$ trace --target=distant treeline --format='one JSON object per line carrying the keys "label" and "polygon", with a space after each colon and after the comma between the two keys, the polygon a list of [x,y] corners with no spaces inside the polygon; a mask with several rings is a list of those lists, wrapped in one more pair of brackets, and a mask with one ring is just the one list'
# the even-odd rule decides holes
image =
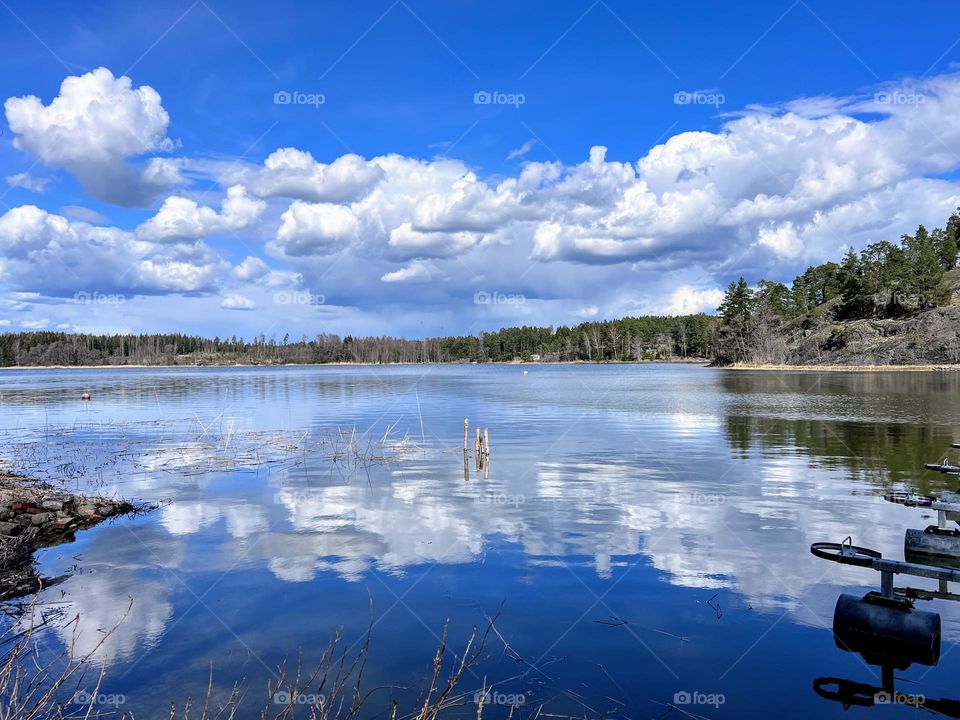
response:
{"label": "distant treeline", "polygon": [[839,264],[830,262],[810,267],[790,285],[761,279],[755,290],[742,278],[728,287],[716,317],[701,314],[682,316],[644,316],[558,327],[514,327],[475,335],[414,340],[391,337],[359,337],[324,334],[296,339],[260,336],[248,341],[236,337],[211,339],[180,334],[120,335],[71,334],[59,332],[8,333],[0,335],[0,366],[235,364],[381,363],[547,361],[629,361],[698,358],[725,364],[742,361],[784,363],[791,325],[814,323],[828,315],[830,320],[903,317],[946,303],[949,298],[943,274],[957,266],[960,214],[953,213],[944,227],[928,232],[922,224],[913,235],[903,235],[899,245],[884,241],[873,243],[858,254],[851,249]]}
{"label": "distant treeline", "polygon": [[851,248],[840,263],[830,262],[810,267],[788,287],[784,283],[761,280],[755,290],[742,278],[729,286],[718,310],[720,321],[718,329],[717,360],[722,364],[744,361],[766,363],[782,363],[787,341],[784,330],[791,321],[815,322],[821,306],[828,306],[831,319],[841,320],[878,319],[906,317],[950,301],[950,294],[944,282],[944,273],[957,267],[960,214],[953,213],[944,227],[929,231],[921,224],[914,235],[902,235],[899,245],[884,241],[873,243],[858,254]]}
{"label": "distant treeline", "polygon": [[715,351],[715,319],[709,315],[699,314],[686,316],[645,316],[612,321],[582,323],[576,326],[507,328],[477,335],[416,340],[388,337],[358,337],[323,334],[292,341],[288,334],[279,339],[260,335],[249,342],[235,337],[210,339],[180,334],[118,335],[99,335],[50,332],[7,333],[0,335],[0,366],[97,365],[258,364],[359,362],[364,363],[478,362],[523,360],[562,361],[620,361],[712,358]]}

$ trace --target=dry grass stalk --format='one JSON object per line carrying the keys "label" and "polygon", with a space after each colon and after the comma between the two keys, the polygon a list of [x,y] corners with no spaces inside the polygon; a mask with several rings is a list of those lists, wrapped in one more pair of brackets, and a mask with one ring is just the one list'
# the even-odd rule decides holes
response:
{"label": "dry grass stalk", "polygon": [[88,696],[90,700],[74,709],[65,708],[61,701],[65,689],[72,685],[74,699],[90,662],[129,614],[132,607],[132,600],[117,623],[101,635],[92,648],[80,656],[75,653],[79,614],[70,622],[73,626],[70,641],[64,653],[50,659],[42,658],[35,642],[35,632],[42,626],[35,623],[37,608],[35,599],[13,624],[9,626],[0,637],[0,644],[13,643],[0,662],[0,720],[62,720],[77,718],[87,719],[99,716],[95,711],[95,704],[106,669],[105,663],[101,663],[94,690]]}
{"label": "dry grass stalk", "polygon": [[[408,690],[400,686],[388,685],[364,689],[363,677],[369,657],[372,638],[373,614],[361,647],[354,654],[342,646],[342,632],[335,633],[323,651],[319,660],[308,671],[304,665],[302,653],[298,653],[296,665],[291,670],[285,660],[278,667],[275,679],[267,684],[267,701],[260,711],[260,720],[290,720],[303,715],[311,720],[356,720],[369,705],[376,694],[392,690]],[[390,698],[390,720],[437,720],[445,710],[470,704],[478,693],[458,693],[457,688],[466,673],[480,662],[497,617],[491,620],[482,634],[474,627],[462,655],[456,659],[446,680],[442,680],[448,652],[448,621],[445,625],[440,644],[434,656],[432,676],[422,704],[407,714],[400,714],[400,706],[395,698]],[[212,666],[206,696],[198,720],[231,720],[237,716],[241,699],[240,686],[235,684],[227,700],[215,708],[212,701],[213,685]],[[178,715],[176,703],[171,705],[170,720],[189,720],[193,702],[188,698]],[[478,701],[478,720],[482,718],[488,687],[485,680]]]}

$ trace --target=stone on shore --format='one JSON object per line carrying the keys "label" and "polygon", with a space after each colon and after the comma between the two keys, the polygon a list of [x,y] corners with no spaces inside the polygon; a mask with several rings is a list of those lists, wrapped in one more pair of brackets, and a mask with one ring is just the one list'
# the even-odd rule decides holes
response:
{"label": "stone on shore", "polygon": [[9,562],[0,573],[0,600],[21,596],[39,589],[41,582],[32,559],[32,551],[73,540],[75,531],[90,527],[109,517],[120,515],[135,510],[134,506],[123,501],[72,494],[37,485],[34,481],[0,472],[0,552],[4,553]]}
{"label": "stone on shore", "polygon": [[127,512],[133,508],[129,504],[98,497],[86,497],[47,489],[26,487],[0,487],[0,536],[10,537],[21,533],[24,527],[35,527],[37,532],[49,539],[57,535],[66,535],[72,530],[93,525],[109,517]]}

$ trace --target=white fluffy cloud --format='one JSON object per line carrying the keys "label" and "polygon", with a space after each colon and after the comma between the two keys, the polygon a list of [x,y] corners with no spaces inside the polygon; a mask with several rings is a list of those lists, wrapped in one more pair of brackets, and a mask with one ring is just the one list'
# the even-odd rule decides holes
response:
{"label": "white fluffy cloud", "polygon": [[[749,256],[769,267],[819,257],[868,238],[857,233],[809,247],[811,225],[825,229],[824,218],[843,214],[843,209],[881,194],[895,202],[900,195],[916,197],[915,184],[926,174],[944,172],[960,164],[917,131],[923,123],[944,142],[960,141],[960,132],[948,119],[960,110],[960,78],[953,76],[923,82],[913,89],[926,99],[914,107],[850,99],[792,104],[789,109],[761,108],[728,122],[717,132],[684,132],[655,147],[635,163],[607,160],[607,149],[596,145],[585,162],[569,166],[554,162],[526,164],[519,176],[491,185],[455,160],[420,161],[395,155],[376,157],[362,164],[355,156],[343,156],[325,169],[345,160],[380,171],[365,193],[342,205],[324,203],[307,215],[308,206],[297,200],[284,216],[275,248],[303,263],[351,243],[358,254],[391,259],[406,268],[411,260],[461,257],[490,244],[525,244],[531,260],[540,263],[565,261],[593,265],[635,262],[670,271],[692,263],[720,272],[731,259]],[[282,157],[298,158],[298,168],[319,165],[287,148]],[[904,217],[885,214],[894,238]],[[946,205],[934,217],[944,213],[954,199],[940,197]],[[277,168],[276,152],[267,165]]]}
{"label": "white fluffy cloud", "polygon": [[318,163],[310,153],[293,148],[281,148],[269,155],[261,168],[237,168],[233,166],[220,179],[227,184],[242,183],[260,198],[286,197],[315,202],[347,202],[362,196],[381,178],[382,170],[353,153],[341,156],[329,164]]}
{"label": "white fluffy cloud", "polygon": [[232,294],[227,296],[221,301],[220,306],[226,309],[248,311],[256,309],[257,306],[255,302],[249,298],[238,294]]}
{"label": "white fluffy cloud", "polygon": [[427,262],[419,261],[415,261],[397,270],[386,273],[381,277],[382,281],[388,283],[423,283],[431,281],[436,273],[436,269],[432,265]]}
{"label": "white fluffy cloud", "polygon": [[122,292],[137,293],[198,292],[216,288],[227,265],[202,245],[188,249],[166,248],[138,240],[129,232],[114,227],[98,227],[49,213],[35,206],[29,205],[12,209],[0,217],[0,278],[13,289],[65,296],[79,292]]}
{"label": "white fluffy cloud", "polygon": [[[5,109],[18,146],[47,164],[74,172],[94,197],[129,204],[184,182],[182,173],[215,178],[226,191],[220,209],[178,194],[167,197],[156,212],[132,231],[111,227],[81,208],[75,222],[28,205],[0,217],[1,272],[16,289],[58,292],[77,268],[111,287],[122,286],[137,292],[216,292],[225,309],[268,308],[269,288],[302,289],[326,296],[323,313],[338,305],[359,316],[386,305],[400,305],[436,323],[486,321],[508,312],[529,322],[568,322],[580,308],[594,318],[626,312],[691,312],[713,308],[731,275],[787,280],[805,264],[839,256],[843,248],[896,237],[920,223],[941,223],[960,200],[960,185],[949,176],[960,164],[950,148],[960,145],[960,75],[952,74],[884,87],[887,97],[923,98],[912,103],[888,101],[881,96],[800,99],[775,107],[751,107],[713,131],[680,132],[633,161],[616,160],[601,144],[590,148],[582,163],[526,162],[514,177],[484,177],[462,161],[445,158],[426,160],[389,153],[367,159],[351,153],[322,162],[305,150],[287,147],[272,151],[261,164],[144,155],[173,147],[167,137],[169,120],[155,91],[102,69],[65,80],[58,96],[48,105],[33,97],[8,99]],[[242,232],[251,247],[248,256],[235,266],[203,242],[213,235]],[[478,291],[524,295],[524,304],[476,308],[470,298]],[[462,321],[453,308],[464,307],[470,317]],[[408,294],[411,283],[418,284],[415,300]]]}
{"label": "white fluffy cloud", "polygon": [[[930,177],[960,167],[960,160],[941,146],[960,143],[960,128],[951,120],[960,110],[960,76],[950,75],[914,83],[906,81],[889,91],[924,97],[914,105],[883,102],[873,98],[824,98],[772,108],[755,108],[726,122],[715,132],[683,132],[654,147],[635,162],[610,161],[606,147],[594,146],[582,163],[529,162],[516,177],[488,183],[462,162],[445,158],[427,161],[389,154],[364,161],[361,167],[377,169],[376,179],[348,201],[311,204],[296,199],[283,216],[272,250],[311,280],[322,277],[326,290],[351,293],[345,282],[327,272],[333,251],[350,283],[378,279],[389,287],[453,276],[508,292],[586,300],[600,291],[599,315],[623,308],[624,274],[615,268],[630,267],[643,282],[644,311],[689,312],[713,309],[731,273],[787,279],[805,264],[837,256],[845,246],[860,247],[879,238],[895,238],[918,223],[942,222],[960,199],[960,189],[954,182]],[[306,168],[319,164],[288,149],[283,152]]]}
{"label": "white fluffy cloud", "polygon": [[277,243],[284,253],[294,256],[303,255],[325,255],[338,249],[357,238],[360,225],[358,219],[349,208],[331,203],[309,203],[297,200],[283,213],[281,226],[277,232]]}
{"label": "white fluffy cloud", "polygon": [[668,315],[684,315],[705,312],[711,312],[718,307],[724,295],[724,291],[718,288],[699,288],[688,285],[681,285],[672,292],[668,303],[661,308],[662,313]]}
{"label": "white fluffy cloud", "polygon": [[215,234],[227,232],[236,232],[250,228],[259,220],[266,206],[265,201],[249,198],[243,186],[232,186],[228,190],[219,213],[209,207],[199,205],[192,199],[176,196],[166,198],[158,213],[137,228],[135,233],[139,239],[155,242],[191,242]]}
{"label": "white fluffy cloud", "polygon": [[160,95],[150,86],[133,87],[130,77],[115,77],[110,70],[102,67],[83,75],[66,77],[58,94],[48,106],[35,96],[8,98],[5,103],[7,122],[15,135],[14,145],[51,167],[63,168],[75,175],[92,196],[104,201],[129,206],[143,205],[152,197],[180,181],[179,173],[173,172],[168,162],[157,160],[141,170],[127,163],[130,158],[173,148],[173,144],[166,136],[170,118],[161,103]]}
{"label": "white fluffy cloud", "polygon": [[238,265],[234,269],[233,273],[236,278],[243,281],[254,281],[262,279],[270,273],[270,267],[260,258],[253,256],[248,256]]}

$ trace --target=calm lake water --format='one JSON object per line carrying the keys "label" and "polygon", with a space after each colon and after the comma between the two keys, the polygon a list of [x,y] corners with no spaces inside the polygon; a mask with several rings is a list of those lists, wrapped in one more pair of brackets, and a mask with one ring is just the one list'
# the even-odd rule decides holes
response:
{"label": "calm lake water", "polygon": [[[846,538],[902,560],[904,529],[935,523],[927,511],[894,506],[879,498],[886,489],[955,490],[956,482],[923,470],[922,462],[942,459],[960,436],[960,373],[835,374],[726,372],[688,365],[572,366],[529,365],[214,369],[42,370],[1,372],[0,455],[12,469],[67,481],[68,487],[162,503],[155,513],[105,524],[38,556],[45,575],[70,577],[42,593],[45,604],[81,618],[78,650],[92,647],[134,601],[129,615],[99,651],[109,665],[100,693],[123,697],[121,710],[140,718],[167,717],[170,700],[203,696],[211,661],[219,694],[244,681],[244,716],[259,716],[268,681],[284,656],[316,658],[337,627],[349,646],[364,637],[373,605],[374,627],[366,684],[411,686],[393,694],[410,702],[417,697],[448,617],[452,649],[459,652],[472,627],[503,608],[482,663],[459,688],[472,693],[486,680],[503,696],[524,696],[517,718],[544,712],[579,717],[687,717],[666,705],[690,693],[689,713],[710,718],[847,717],[842,705],[816,695],[813,681],[826,676],[880,686],[880,669],[834,646],[831,625],[837,596],[880,588],[877,572],[820,561],[809,553],[810,542]],[[897,689],[931,698],[960,698],[960,605],[938,600],[922,605],[944,618],[940,665],[897,671]],[[492,454],[488,477],[462,465],[463,417],[475,425],[490,428]],[[70,629],[50,628],[41,637],[44,649],[56,653],[70,638]],[[914,716],[912,708],[887,706],[851,712],[888,717]],[[387,690],[368,705],[370,716],[389,716]],[[509,707],[493,704],[484,716],[507,717]],[[475,718],[475,706],[449,714]]]}

